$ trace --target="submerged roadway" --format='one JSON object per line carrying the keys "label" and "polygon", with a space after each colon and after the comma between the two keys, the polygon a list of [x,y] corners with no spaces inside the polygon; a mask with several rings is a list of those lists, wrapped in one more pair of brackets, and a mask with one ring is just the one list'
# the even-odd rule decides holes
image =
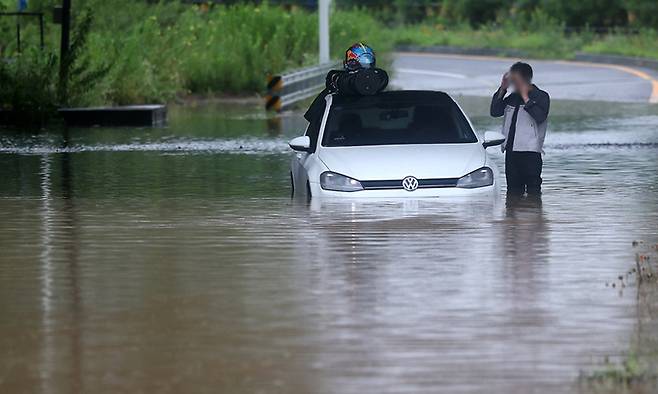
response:
{"label": "submerged roadway", "polygon": [[[563,99],[626,102],[643,102],[658,103],[658,72],[651,70],[626,66],[565,61],[525,60],[533,66],[535,76],[534,82],[549,93],[553,99]],[[441,90],[456,96],[491,96],[499,85],[502,75],[516,59],[484,56],[456,55],[423,53],[396,53],[394,57],[392,87],[403,89],[424,89]]]}

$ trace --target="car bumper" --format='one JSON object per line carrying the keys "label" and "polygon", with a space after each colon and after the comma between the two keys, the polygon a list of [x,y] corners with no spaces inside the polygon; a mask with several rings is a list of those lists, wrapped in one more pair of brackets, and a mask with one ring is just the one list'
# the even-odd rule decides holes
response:
{"label": "car bumper", "polygon": [[343,199],[379,198],[377,199],[417,198],[463,197],[476,196],[480,197],[495,196],[499,193],[499,188],[497,184],[485,187],[469,189],[453,187],[417,189],[413,191],[407,191],[403,189],[365,190],[351,192],[347,192],[331,191],[322,189],[319,183],[310,183],[312,198]]}

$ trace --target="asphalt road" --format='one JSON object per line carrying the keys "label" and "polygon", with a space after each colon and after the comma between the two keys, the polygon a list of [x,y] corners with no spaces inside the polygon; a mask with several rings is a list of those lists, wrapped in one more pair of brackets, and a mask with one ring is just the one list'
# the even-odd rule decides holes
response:
{"label": "asphalt road", "polygon": [[[549,93],[553,99],[564,99],[627,102],[647,102],[658,103],[658,72],[645,69],[614,65],[559,61],[537,61],[528,61],[533,67],[535,76],[534,82]],[[479,56],[449,55],[420,53],[398,53],[393,60],[394,75],[391,83],[394,88],[442,90],[453,95],[490,96],[498,86],[502,75],[516,59]]]}

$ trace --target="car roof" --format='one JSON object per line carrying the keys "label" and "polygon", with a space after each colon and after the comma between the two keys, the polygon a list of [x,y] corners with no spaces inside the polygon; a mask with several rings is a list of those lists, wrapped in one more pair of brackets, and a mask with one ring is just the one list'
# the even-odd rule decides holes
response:
{"label": "car roof", "polygon": [[364,96],[350,96],[334,94],[332,100],[332,105],[355,104],[376,106],[380,104],[405,102],[416,103],[429,103],[441,105],[454,105],[454,101],[447,93],[439,91],[421,90],[400,90],[398,91],[386,91],[378,93],[374,95]]}

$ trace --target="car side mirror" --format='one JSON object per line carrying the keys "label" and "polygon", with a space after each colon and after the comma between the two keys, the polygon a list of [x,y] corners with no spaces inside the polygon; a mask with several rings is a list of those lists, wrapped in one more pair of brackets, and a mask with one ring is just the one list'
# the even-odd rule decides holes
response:
{"label": "car side mirror", "polygon": [[289,145],[292,150],[308,152],[310,149],[310,140],[309,136],[300,136],[290,140]]}
{"label": "car side mirror", "polygon": [[505,142],[506,138],[502,133],[498,132],[491,131],[487,131],[484,135],[484,140],[483,144],[484,148],[487,148],[491,146],[495,146],[500,145]]}

